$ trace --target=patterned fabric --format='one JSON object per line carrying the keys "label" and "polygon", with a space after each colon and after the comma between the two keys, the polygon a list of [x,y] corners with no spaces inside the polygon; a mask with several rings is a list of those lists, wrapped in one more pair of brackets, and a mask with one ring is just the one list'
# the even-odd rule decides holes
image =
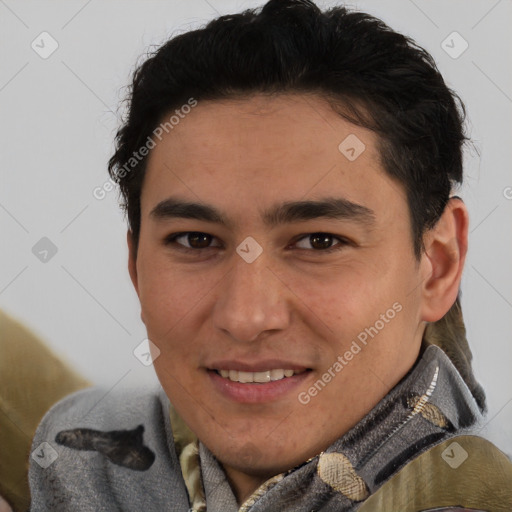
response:
{"label": "patterned fabric", "polygon": [[[33,460],[30,470],[32,512],[51,510],[56,512],[74,510],[136,511],[143,510],[174,511],[219,512],[345,512],[357,510],[371,501],[374,494],[414,459],[427,450],[475,426],[480,418],[479,410],[465,383],[446,355],[436,346],[427,348],[415,366],[365,418],[323,452],[300,465],[265,482],[242,505],[237,503],[222,467],[210,451],[195,438],[173,409],[164,393],[132,392],[108,393],[98,389],[82,391],[63,400],[46,415],[35,436],[33,448],[45,443],[56,452],[57,458],[45,468]],[[147,468],[131,468],[112,459],[104,445],[113,433],[124,432],[125,444],[116,445],[124,453],[145,452],[145,447],[156,456]],[[100,444],[69,445],[70,433],[77,430],[91,442],[91,431],[102,440]],[[364,508],[369,511],[391,512],[389,508]],[[480,487],[485,488],[487,476],[482,474]]]}
{"label": "patterned fabric", "polygon": [[340,453],[322,453],[319,457],[317,468],[317,473],[321,480],[331,487],[335,491],[340,493],[352,501],[357,502],[362,501],[369,496],[369,492],[365,482],[357,473],[347,457]]}
{"label": "patterned fabric", "polygon": [[[262,485],[238,508],[222,469],[208,449],[201,444],[194,461],[189,461],[189,467],[201,467],[202,483],[191,496],[193,501],[200,505],[194,511],[253,512],[272,510],[272,504],[279,503],[279,511],[355,511],[361,503],[410,460],[430,447],[476,424],[480,417],[480,413],[465,384],[445,354],[438,347],[429,347],[409,374],[355,427],[325,451],[296,468],[274,477]],[[186,482],[189,474],[183,470],[183,476]]]}

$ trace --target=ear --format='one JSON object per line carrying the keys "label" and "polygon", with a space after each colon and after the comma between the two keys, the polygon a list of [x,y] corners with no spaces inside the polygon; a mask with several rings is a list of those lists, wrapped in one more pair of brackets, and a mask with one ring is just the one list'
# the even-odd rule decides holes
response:
{"label": "ear", "polygon": [[128,229],[127,234],[127,242],[129,251],[128,264],[128,268],[130,277],[133,285],[138,295],[139,295],[138,283],[137,264],[137,251],[136,249],[132,231]]}
{"label": "ear", "polygon": [[440,319],[446,314],[457,298],[468,245],[468,229],[469,219],[467,209],[462,200],[457,197],[452,197],[448,202],[442,215],[434,227],[424,235],[424,252],[422,256],[422,265],[427,266],[428,277],[424,281],[422,287],[422,320],[429,322],[434,322]]}

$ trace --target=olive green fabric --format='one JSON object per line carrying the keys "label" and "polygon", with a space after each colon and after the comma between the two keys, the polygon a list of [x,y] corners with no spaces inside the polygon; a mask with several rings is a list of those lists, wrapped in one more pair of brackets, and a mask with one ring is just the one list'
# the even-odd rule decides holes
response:
{"label": "olive green fabric", "polygon": [[28,470],[31,442],[39,422],[50,407],[59,400],[70,393],[90,385],[90,383],[73,371],[50,351],[37,337],[22,325],[0,310],[0,495],[7,500],[15,512],[27,510],[30,502],[28,482]]}
{"label": "olive green fabric", "polygon": [[443,507],[455,506],[492,512],[512,512],[512,462],[500,450],[487,440],[476,436],[456,436],[430,449],[412,461],[390,479],[359,508],[357,512],[382,512],[399,511],[416,512]]}

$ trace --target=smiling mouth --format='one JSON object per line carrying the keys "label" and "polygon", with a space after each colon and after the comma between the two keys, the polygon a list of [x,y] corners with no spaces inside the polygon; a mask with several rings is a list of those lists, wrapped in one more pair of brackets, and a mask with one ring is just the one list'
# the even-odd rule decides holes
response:
{"label": "smiling mouth", "polygon": [[220,377],[233,382],[253,384],[263,384],[286,379],[311,370],[307,369],[298,370],[288,369],[273,369],[259,372],[253,372],[234,370],[214,370]]}

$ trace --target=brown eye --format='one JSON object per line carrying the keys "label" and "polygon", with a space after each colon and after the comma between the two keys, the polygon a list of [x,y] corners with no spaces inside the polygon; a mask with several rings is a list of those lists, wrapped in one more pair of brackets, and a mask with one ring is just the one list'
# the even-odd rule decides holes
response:
{"label": "brown eye", "polygon": [[332,247],[334,242],[338,238],[333,235],[328,233],[313,233],[303,237],[297,242],[297,246],[302,249],[326,250]]}
{"label": "brown eye", "polygon": [[332,247],[334,237],[331,234],[318,233],[310,235],[310,242],[311,246],[315,249],[326,249]]}
{"label": "brown eye", "polygon": [[296,247],[302,250],[307,250],[311,252],[327,253],[343,249],[345,246],[350,245],[350,241],[342,237],[330,233],[319,232],[315,233],[306,234],[295,243]]}
{"label": "brown eye", "polygon": [[188,234],[188,240],[190,247],[195,248],[205,248],[209,246],[212,240],[211,236],[205,233],[196,232],[192,232]]}
{"label": "brown eye", "polygon": [[200,232],[184,232],[168,236],[165,240],[165,245],[174,244],[186,249],[194,249],[198,250],[202,249],[206,249],[214,247],[219,247],[219,245],[212,245],[212,243],[215,239],[215,237],[206,233]]}

